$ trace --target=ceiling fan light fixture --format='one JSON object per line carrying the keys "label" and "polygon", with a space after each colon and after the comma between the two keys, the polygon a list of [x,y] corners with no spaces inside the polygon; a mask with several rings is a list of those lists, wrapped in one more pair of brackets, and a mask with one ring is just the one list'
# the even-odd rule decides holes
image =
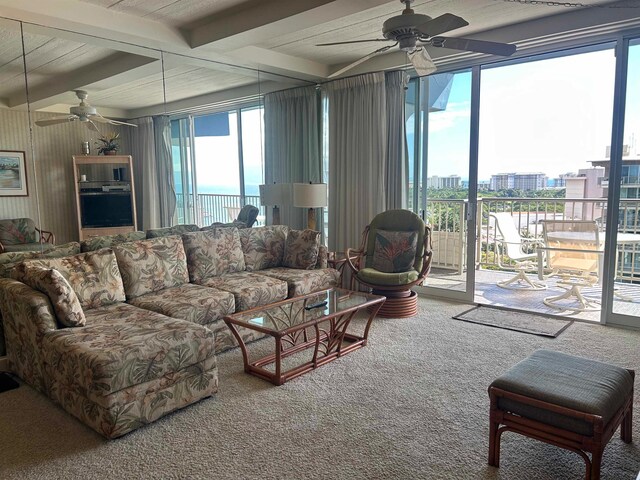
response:
{"label": "ceiling fan light fixture", "polygon": [[433,61],[424,47],[419,47],[410,52],[408,52],[408,56],[416,72],[420,76],[424,76],[429,75],[435,72],[437,68]]}
{"label": "ceiling fan light fixture", "polygon": [[410,52],[415,50],[416,49],[416,45],[417,39],[415,36],[409,36],[411,37],[407,37],[399,39],[399,48],[404,51]]}

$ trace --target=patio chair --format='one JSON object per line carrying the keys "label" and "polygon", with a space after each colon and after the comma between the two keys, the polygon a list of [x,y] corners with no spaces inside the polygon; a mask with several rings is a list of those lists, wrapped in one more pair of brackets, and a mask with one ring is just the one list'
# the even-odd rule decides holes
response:
{"label": "patio chair", "polygon": [[557,310],[570,310],[575,312],[596,311],[601,309],[600,300],[582,295],[582,289],[586,287],[592,287],[599,282],[599,278],[603,252],[601,248],[598,225],[595,221],[569,220],[544,220],[543,225],[543,234],[545,246],[540,249],[545,251],[547,265],[551,270],[550,276],[558,276],[557,285],[566,291],[560,295],[547,297],[543,301],[545,305]]}
{"label": "patio chair", "polygon": [[247,226],[247,228],[250,228],[256,223],[258,214],[259,214],[259,209],[253,205],[247,204],[239,210],[236,221],[244,222]]}
{"label": "patio chair", "polygon": [[53,247],[55,243],[55,237],[52,232],[38,229],[32,219],[28,218],[19,218],[15,219],[6,219],[0,220],[0,253],[22,251],[30,251],[47,250]]}
{"label": "patio chair", "polygon": [[527,272],[533,272],[537,269],[537,265],[534,260],[538,255],[534,247],[541,245],[540,239],[530,239],[522,238],[515,225],[511,214],[507,212],[502,212],[498,213],[490,213],[489,216],[495,220],[496,236],[496,242],[499,247],[496,253],[499,267],[504,269],[501,260],[503,254],[515,263],[516,275],[510,279],[497,282],[496,284],[500,287],[513,290],[543,290],[547,288],[546,284],[531,279],[527,276]]}
{"label": "patio chair", "polygon": [[378,312],[378,316],[388,318],[405,318],[417,314],[417,293],[411,290],[412,287],[421,283],[429,272],[432,258],[431,241],[431,231],[418,215],[408,210],[390,210],[377,215],[365,229],[362,236],[362,243],[358,250],[348,249],[346,253],[346,262],[358,282],[371,288],[374,294],[385,296],[387,299]]}

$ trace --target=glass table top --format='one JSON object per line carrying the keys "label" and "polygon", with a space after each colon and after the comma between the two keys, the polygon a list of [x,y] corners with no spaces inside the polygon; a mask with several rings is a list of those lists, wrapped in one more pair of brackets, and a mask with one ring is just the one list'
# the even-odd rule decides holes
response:
{"label": "glass table top", "polygon": [[295,326],[304,324],[313,320],[341,313],[353,309],[358,309],[383,297],[362,292],[356,292],[335,288],[326,290],[269,305],[234,314],[227,317],[233,319],[235,324],[249,328],[256,327],[273,331],[282,331]]}

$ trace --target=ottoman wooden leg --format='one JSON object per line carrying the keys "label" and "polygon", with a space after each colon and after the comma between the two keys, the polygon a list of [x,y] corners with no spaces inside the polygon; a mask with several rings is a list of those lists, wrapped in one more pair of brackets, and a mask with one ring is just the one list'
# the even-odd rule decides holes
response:
{"label": "ottoman wooden leg", "polygon": [[[601,465],[602,459],[603,447],[599,447],[601,448],[596,449],[592,454],[590,474],[590,480],[600,480],[600,475]],[[589,469],[587,465],[587,475],[589,475]]]}
{"label": "ottoman wooden leg", "polygon": [[500,421],[496,418],[498,414],[496,399],[494,395],[490,393],[491,398],[490,417],[489,447],[488,463],[490,466],[499,467],[500,445],[501,432],[499,431]]}
{"label": "ottoman wooden leg", "polygon": [[620,433],[621,439],[626,443],[632,443],[632,416],[633,404],[632,402],[627,413],[623,419],[621,424]]}

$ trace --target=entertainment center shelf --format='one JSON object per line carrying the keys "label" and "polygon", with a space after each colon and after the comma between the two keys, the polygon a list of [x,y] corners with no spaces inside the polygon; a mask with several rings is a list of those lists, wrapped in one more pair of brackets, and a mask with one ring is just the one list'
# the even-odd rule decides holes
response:
{"label": "entertainment center shelf", "polygon": [[134,186],[131,156],[106,155],[104,156],[73,156],[74,181],[76,193],[76,204],[78,219],[79,237],[82,241],[92,236],[109,235],[132,232],[137,230],[137,224]]}

